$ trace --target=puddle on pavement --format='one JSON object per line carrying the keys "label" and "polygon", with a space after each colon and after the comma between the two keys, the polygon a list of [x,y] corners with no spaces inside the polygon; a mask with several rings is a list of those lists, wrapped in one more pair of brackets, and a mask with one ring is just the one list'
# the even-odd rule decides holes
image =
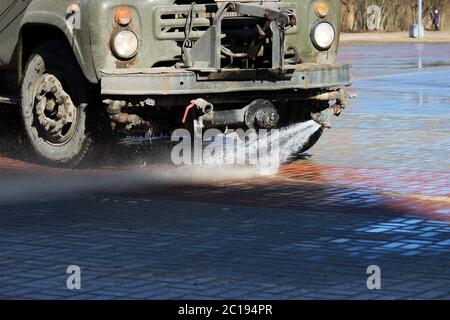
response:
{"label": "puddle on pavement", "polygon": [[[9,169],[3,162],[0,167],[0,175],[2,183],[0,185],[0,203],[58,199],[73,198],[83,194],[91,194],[95,192],[122,192],[141,187],[150,190],[166,186],[209,184],[226,184],[226,181],[245,181],[263,176],[276,174],[281,165],[289,161],[290,157],[307,143],[310,136],[320,129],[319,125],[312,121],[279,130],[279,156],[270,158],[270,167],[265,166],[265,159],[256,165],[193,165],[175,166],[171,164],[153,163],[147,164],[149,154],[134,155],[124,160],[125,165],[108,168],[79,170],[56,169],[28,164],[12,160]],[[244,148],[256,148],[269,142],[260,139],[258,146],[246,144]]]}

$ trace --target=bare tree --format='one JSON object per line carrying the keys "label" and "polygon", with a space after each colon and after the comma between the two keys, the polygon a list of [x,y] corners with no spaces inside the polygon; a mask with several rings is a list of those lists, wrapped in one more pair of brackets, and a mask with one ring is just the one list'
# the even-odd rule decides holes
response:
{"label": "bare tree", "polygon": [[[341,0],[342,9],[341,10],[343,19],[342,23],[344,31],[367,31],[367,7],[371,5],[376,5],[380,7],[382,12],[382,30],[387,31],[403,31],[408,29],[411,23],[417,23],[417,0]],[[424,25],[430,27],[433,16],[436,9],[440,10],[442,23],[444,26],[450,9],[450,1],[446,0],[424,0],[423,11]]]}

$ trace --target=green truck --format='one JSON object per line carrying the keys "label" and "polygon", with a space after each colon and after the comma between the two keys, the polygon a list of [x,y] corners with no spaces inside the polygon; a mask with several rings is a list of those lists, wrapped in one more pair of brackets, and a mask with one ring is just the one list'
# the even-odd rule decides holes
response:
{"label": "green truck", "polygon": [[273,129],[311,120],[318,122],[322,127],[300,151],[304,151],[317,142],[333,115],[339,115],[346,106],[347,94],[343,89],[351,84],[350,65],[336,63],[340,32],[340,2],[336,0],[243,0],[239,1],[217,0],[198,0],[194,2],[183,0],[1,0],[0,5],[0,104],[13,104],[20,108],[27,137],[40,159],[54,165],[76,166],[97,155],[107,139],[122,135],[142,135],[152,138],[168,136],[177,128],[185,128],[192,131],[213,128]]}

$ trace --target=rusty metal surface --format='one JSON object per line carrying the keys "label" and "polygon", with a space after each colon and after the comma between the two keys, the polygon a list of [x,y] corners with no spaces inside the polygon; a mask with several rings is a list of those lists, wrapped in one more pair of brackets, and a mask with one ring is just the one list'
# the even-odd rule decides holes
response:
{"label": "rusty metal surface", "polygon": [[351,85],[351,80],[350,65],[346,64],[340,65],[321,65],[309,64],[298,67],[291,80],[270,81],[268,80],[257,81],[253,80],[231,81],[198,81],[195,73],[190,71],[180,70],[173,68],[135,69],[118,71],[114,70],[103,70],[102,75],[102,93],[112,95],[168,95],[222,93],[226,92],[275,91],[293,89],[309,89],[329,87],[346,86]]}

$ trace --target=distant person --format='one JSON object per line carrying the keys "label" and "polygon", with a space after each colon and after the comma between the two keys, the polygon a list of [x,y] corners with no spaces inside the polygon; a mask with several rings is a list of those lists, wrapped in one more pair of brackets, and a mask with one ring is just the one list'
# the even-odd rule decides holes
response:
{"label": "distant person", "polygon": [[433,23],[433,24],[435,31],[439,31],[440,30],[439,26],[440,22],[440,17],[439,10],[437,10],[434,12]]}

